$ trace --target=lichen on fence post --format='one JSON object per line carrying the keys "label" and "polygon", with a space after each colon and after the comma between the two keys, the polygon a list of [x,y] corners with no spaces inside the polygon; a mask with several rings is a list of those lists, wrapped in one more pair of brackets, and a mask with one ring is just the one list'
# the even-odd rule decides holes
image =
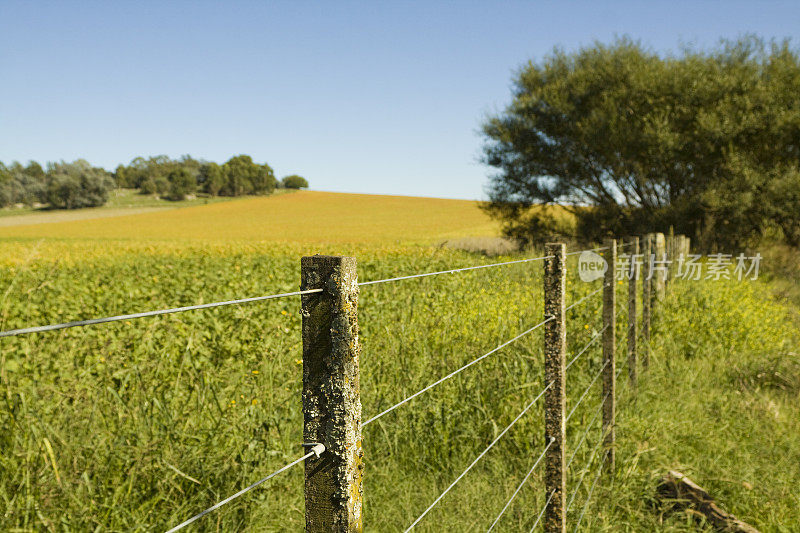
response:
{"label": "lichen on fence post", "polygon": [[353,533],[362,531],[362,493],[363,459],[361,436],[361,408],[359,388],[359,346],[357,312],[358,289],[355,257],[317,256],[301,258],[301,290],[322,288],[324,292],[302,295],[303,387],[304,437],[305,443],[319,442],[325,445],[325,452],[318,458],[312,457],[305,461],[305,531],[309,533]]}
{"label": "lichen on fence post", "polygon": [[643,249],[642,285],[642,366],[645,370],[649,367],[650,345],[650,323],[652,302],[651,297],[652,280],[653,234],[647,234],[644,236]]}
{"label": "lichen on fence post", "polygon": [[617,250],[617,241],[613,239],[608,239],[605,244],[606,248],[606,259],[608,264],[603,281],[603,307],[602,311],[603,321],[602,349],[603,355],[603,414],[602,423],[604,438],[604,447],[606,456],[605,467],[608,472],[613,472],[615,463],[615,385],[616,369],[615,356],[616,334],[616,285],[615,281]]}
{"label": "lichen on fence post", "polygon": [[566,504],[565,441],[565,385],[564,381],[566,349],[565,304],[566,270],[565,259],[565,245],[561,243],[548,243],[545,247],[544,280],[544,317],[546,321],[544,328],[544,384],[549,387],[544,394],[545,445],[553,441],[545,455],[545,497],[550,499],[544,514],[544,533],[564,533],[566,529],[565,508]]}
{"label": "lichen on fence post", "polygon": [[634,389],[637,385],[637,307],[636,303],[637,297],[637,282],[639,275],[639,267],[638,263],[639,253],[639,237],[628,237],[630,261],[628,267],[628,319],[627,342],[627,359],[629,380]]}

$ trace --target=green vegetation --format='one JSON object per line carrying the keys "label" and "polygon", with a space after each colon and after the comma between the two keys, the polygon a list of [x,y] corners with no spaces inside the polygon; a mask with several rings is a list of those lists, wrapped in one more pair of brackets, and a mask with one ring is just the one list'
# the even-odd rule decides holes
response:
{"label": "green vegetation", "polygon": [[19,204],[33,206],[46,204],[53,208],[70,209],[101,206],[106,202],[110,190],[115,186],[111,175],[101,168],[92,166],[84,160],[80,159],[70,163],[61,162],[48,164],[46,172],[38,163],[31,161],[26,167],[16,162],[7,167],[0,161],[0,208]]}
{"label": "green vegetation", "polygon": [[308,188],[309,186],[308,181],[304,178],[298,175],[291,175],[285,177],[281,180],[280,184],[283,188],[290,189],[295,189]]}
{"label": "green vegetation", "polygon": [[48,168],[45,198],[52,208],[65,209],[72,209],[101,206],[108,200],[109,191],[113,185],[113,181],[103,169],[91,167],[86,161],[80,160],[73,163],[55,163]]}
{"label": "green vegetation", "polygon": [[200,192],[213,196],[221,195],[226,196],[260,195],[269,194],[276,188],[277,182],[271,167],[266,164],[256,164],[249,155],[236,155],[220,166],[216,163],[197,160],[187,155],[175,160],[163,155],[147,158],[137,157],[127,166],[119,165],[115,172],[116,183],[122,187],[142,189],[142,193],[160,195],[168,199],[182,200],[188,195]]}
{"label": "green vegetation", "polygon": [[[302,430],[299,300],[281,300],[0,340],[0,497],[6,510],[0,517],[0,530],[163,530],[299,456]],[[706,282],[677,283],[655,320],[652,365],[635,399],[627,387],[621,362],[618,466],[613,486],[601,484],[583,525],[586,531],[693,531],[696,526],[683,515],[661,517],[651,504],[655,478],[667,468],[679,468],[706,486],[738,516],[769,532],[800,521],[795,481],[800,477],[800,372],[797,315],[765,294],[770,283]],[[7,242],[0,244],[2,329],[94,316],[294,290],[298,283],[300,255],[316,252],[356,254],[362,280],[476,264],[481,257],[442,248],[231,244],[184,245],[109,241]],[[364,287],[360,297],[363,411],[365,419],[541,320],[541,264],[533,263]],[[365,525],[373,531],[396,531],[408,525],[542,388],[541,331],[536,331],[365,429]],[[543,447],[541,406],[536,405],[420,524],[419,531],[466,531],[488,527]],[[204,519],[200,530],[301,530],[303,520],[302,469],[297,467]],[[503,517],[502,530],[529,528],[544,497],[538,471]],[[592,337],[601,324],[599,298],[569,312],[568,342],[573,355]],[[599,346],[593,347],[568,371],[568,409],[601,366]],[[601,398],[598,384],[570,421],[567,438],[573,447]],[[624,361],[625,285],[619,285],[619,361]],[[597,288],[576,280],[574,267],[568,283],[568,302]],[[572,489],[592,446],[583,446],[568,477]],[[569,516],[574,524],[587,491],[584,485]],[[600,433],[597,427],[588,436],[592,445]]]}
{"label": "green vegetation", "polygon": [[[514,78],[513,100],[506,110],[485,122],[485,162],[498,170],[491,179],[488,211],[505,223],[507,236],[534,242],[553,233],[591,241],[610,236],[662,231],[671,226],[694,239],[696,246],[729,248],[753,245],[766,236],[800,246],[800,111],[796,93],[800,82],[800,56],[787,42],[766,44],[751,36],[710,51],[688,49],[678,56],[661,56],[625,38],[608,45],[598,44],[570,53],[557,49],[541,62],[526,64]],[[575,223],[566,224],[546,211],[529,209],[538,204],[559,204],[575,216]]]}
{"label": "green vegetation", "polygon": [[220,196],[270,195],[279,187],[290,189],[308,188],[308,181],[297,175],[288,176],[279,184],[272,169],[268,164],[257,164],[248,155],[236,155],[223,164],[198,160],[187,155],[175,160],[163,155],[148,158],[136,157],[128,166],[120,165],[112,174],[81,159],[71,163],[48,163],[46,171],[39,163],[31,161],[26,167],[16,161],[7,166],[0,162],[0,208],[12,206],[39,209],[73,209],[105,205],[113,188],[138,190],[142,195],[178,202],[185,201],[199,194],[213,197]]}

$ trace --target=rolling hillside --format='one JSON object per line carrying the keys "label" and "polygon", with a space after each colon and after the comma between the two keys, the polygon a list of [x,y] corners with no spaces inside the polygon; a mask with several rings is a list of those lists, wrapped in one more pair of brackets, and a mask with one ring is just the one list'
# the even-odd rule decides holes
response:
{"label": "rolling hillside", "polygon": [[206,205],[111,217],[66,221],[56,213],[52,213],[54,223],[47,223],[46,217],[39,216],[38,223],[0,227],[0,238],[65,238],[110,239],[246,241],[313,243],[387,243],[430,242],[453,237],[497,235],[498,225],[479,209],[477,201],[303,191],[292,194],[235,200]]}

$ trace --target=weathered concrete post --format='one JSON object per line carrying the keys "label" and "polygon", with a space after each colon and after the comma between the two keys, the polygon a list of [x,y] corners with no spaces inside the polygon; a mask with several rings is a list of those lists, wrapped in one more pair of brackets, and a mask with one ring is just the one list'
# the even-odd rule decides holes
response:
{"label": "weathered concrete post", "polygon": [[322,442],[327,450],[318,458],[312,457],[305,461],[305,503],[306,533],[353,533],[362,531],[362,493],[363,459],[361,436],[361,408],[359,388],[359,347],[357,312],[358,289],[355,257],[317,256],[301,258],[301,290],[322,288],[324,292],[302,295],[303,385],[304,439],[306,443]]}
{"label": "weathered concrete post", "polygon": [[637,282],[639,275],[639,269],[636,261],[639,254],[639,237],[629,237],[629,246],[630,262],[628,276],[628,320],[627,343],[627,353],[628,371],[630,382],[634,389],[637,385],[637,308],[636,304],[637,294]]}
{"label": "weathered concrete post", "polygon": [[615,454],[614,448],[615,438],[615,381],[616,373],[615,356],[616,334],[616,294],[615,271],[617,252],[616,239],[610,239],[606,241],[608,267],[605,273],[603,285],[603,333],[602,337],[603,349],[603,396],[604,400],[602,425],[603,429],[606,458],[605,467],[608,472],[614,472]]}
{"label": "weathered concrete post", "polygon": [[666,277],[667,273],[665,267],[666,254],[665,237],[663,233],[656,233],[654,246],[655,250],[655,257],[656,261],[662,261],[661,266],[654,274],[655,286],[653,297],[657,302],[662,302],[665,296]]}
{"label": "weathered concrete post", "polygon": [[565,260],[565,245],[560,243],[548,243],[545,247],[544,282],[544,312],[545,320],[550,319],[544,326],[544,382],[547,387],[544,398],[545,444],[552,442],[545,456],[545,494],[551,500],[545,511],[544,520],[544,533],[564,533],[566,529],[565,508],[566,504],[565,441],[565,386],[564,382],[566,347],[565,302],[566,269]]}
{"label": "weathered concrete post", "polygon": [[643,250],[642,284],[642,366],[645,370],[649,367],[650,344],[650,321],[652,301],[651,299],[652,275],[653,234],[644,235]]}

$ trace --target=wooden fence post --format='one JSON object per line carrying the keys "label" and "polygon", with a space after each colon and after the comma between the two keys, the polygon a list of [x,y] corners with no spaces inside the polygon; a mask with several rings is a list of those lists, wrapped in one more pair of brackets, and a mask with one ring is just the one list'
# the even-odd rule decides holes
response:
{"label": "wooden fence post", "polygon": [[565,386],[564,382],[566,350],[565,303],[566,268],[565,261],[565,245],[560,243],[548,243],[545,247],[544,280],[544,316],[547,321],[544,327],[544,386],[549,386],[544,395],[545,445],[552,443],[545,456],[545,493],[550,502],[545,511],[544,520],[544,533],[564,533],[566,529],[565,508],[566,504],[565,441]]}
{"label": "wooden fence post", "polygon": [[361,408],[359,388],[359,348],[357,310],[358,290],[355,257],[317,256],[301,258],[301,290],[322,288],[324,292],[302,295],[303,382],[304,443],[323,443],[326,449],[319,458],[312,457],[305,461],[305,531],[309,533],[353,533],[362,531],[362,493],[363,459],[361,436]]}
{"label": "wooden fence post", "polygon": [[665,287],[668,287],[671,282],[674,275],[673,268],[674,264],[676,236],[675,237],[673,225],[669,227],[669,232],[666,237],[666,259],[669,261],[665,275]]}
{"label": "wooden fence post", "polygon": [[664,268],[666,266],[663,262],[666,258],[666,252],[665,237],[663,233],[656,233],[654,246],[655,250],[655,261],[662,261],[661,266],[654,274],[655,284],[655,293],[652,295],[655,301],[660,302],[664,300],[665,292],[666,278],[667,274]]}
{"label": "wooden fence post", "polygon": [[615,462],[615,383],[616,373],[615,356],[616,334],[616,284],[615,277],[617,252],[615,239],[608,239],[606,243],[607,252],[606,259],[608,266],[605,273],[603,285],[603,333],[602,337],[603,349],[603,418],[602,423],[606,458],[605,467],[607,471],[613,473]]}
{"label": "wooden fence post", "polygon": [[639,269],[637,263],[637,258],[639,254],[639,237],[629,237],[629,245],[630,262],[628,276],[628,321],[627,344],[627,350],[628,372],[631,385],[635,389],[637,385],[637,314],[636,298],[637,282],[639,275]]}
{"label": "wooden fence post", "polygon": [[653,234],[644,235],[643,252],[644,257],[642,271],[642,339],[642,366],[645,370],[649,367],[650,344],[650,320],[652,299],[651,301],[652,263],[653,241]]}

